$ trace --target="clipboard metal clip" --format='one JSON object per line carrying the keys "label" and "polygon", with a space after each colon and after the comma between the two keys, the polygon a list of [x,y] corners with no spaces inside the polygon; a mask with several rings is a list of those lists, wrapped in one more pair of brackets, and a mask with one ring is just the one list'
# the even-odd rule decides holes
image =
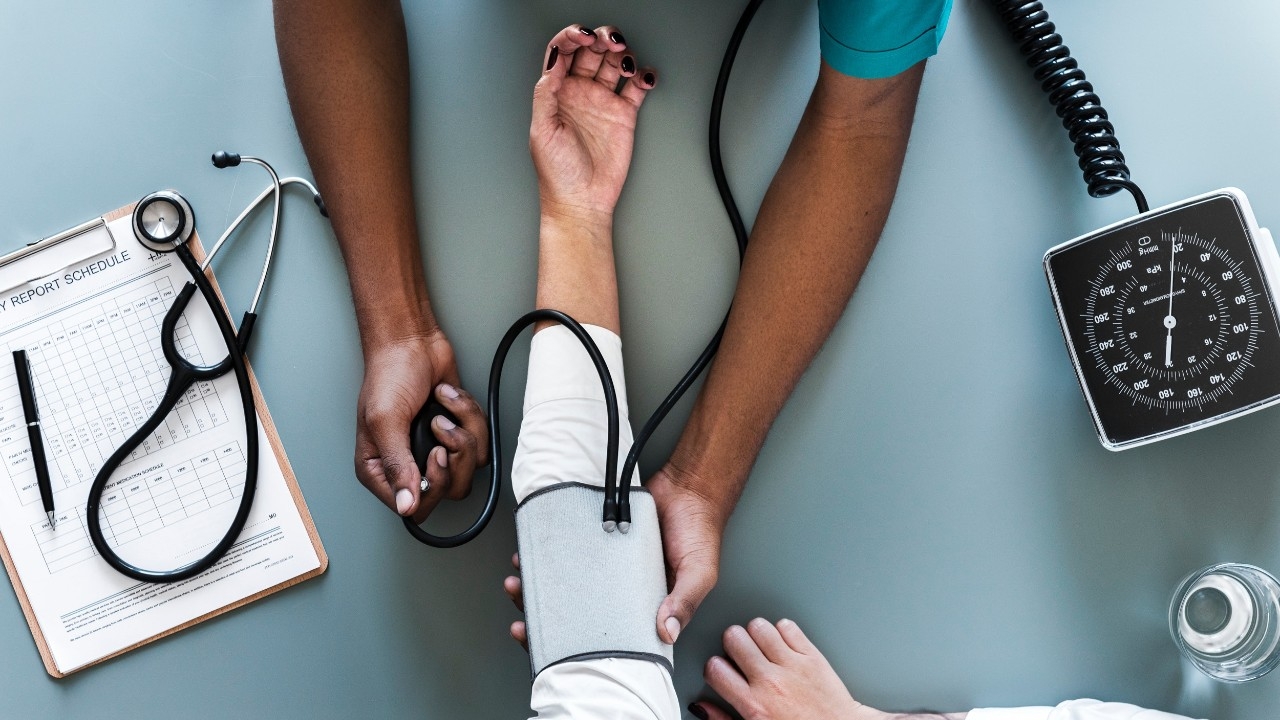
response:
{"label": "clipboard metal clip", "polygon": [[0,293],[24,285],[35,283],[76,264],[115,249],[116,241],[105,219],[100,217],[43,239],[35,241],[16,251],[0,257]]}

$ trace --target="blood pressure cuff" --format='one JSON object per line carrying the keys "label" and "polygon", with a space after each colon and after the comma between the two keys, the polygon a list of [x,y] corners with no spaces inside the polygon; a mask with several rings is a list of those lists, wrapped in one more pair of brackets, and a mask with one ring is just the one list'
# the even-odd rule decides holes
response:
{"label": "blood pressure cuff", "polygon": [[562,662],[614,657],[652,660],[673,672],[672,647],[661,641],[656,630],[657,611],[667,592],[660,534],[654,500],[648,492],[636,486],[629,491],[632,522],[629,533],[603,531],[601,521],[604,493],[602,487],[566,482],[530,494],[516,509],[516,527],[532,675]]}

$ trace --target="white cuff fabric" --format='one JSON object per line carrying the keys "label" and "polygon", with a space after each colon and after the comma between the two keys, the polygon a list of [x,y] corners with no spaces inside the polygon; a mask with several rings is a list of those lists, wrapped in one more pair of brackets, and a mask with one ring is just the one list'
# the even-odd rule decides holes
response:
{"label": "white cuff fabric", "polygon": [[1080,699],[1064,702],[1053,708],[1043,707],[1010,708],[1002,709],[975,709],[968,714],[967,720],[1190,720],[1182,716],[1122,703],[1103,702],[1091,699]]}
{"label": "white cuff fabric", "polygon": [[[599,376],[587,352],[575,335],[565,327],[557,325],[535,333],[531,345],[522,424],[511,473],[513,491],[518,504],[531,493],[562,482],[576,482],[598,486],[604,486],[605,450],[608,436],[606,407]],[[628,414],[628,406],[620,338],[609,330],[593,325],[584,325],[586,330],[598,347],[611,372],[619,407],[619,471],[633,440]],[[641,484],[638,469],[631,480],[633,485]]]}

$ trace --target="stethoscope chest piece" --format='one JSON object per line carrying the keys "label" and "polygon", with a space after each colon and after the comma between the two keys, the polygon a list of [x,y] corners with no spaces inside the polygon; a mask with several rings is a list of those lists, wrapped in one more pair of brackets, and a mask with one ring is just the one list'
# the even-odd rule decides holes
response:
{"label": "stethoscope chest piece", "polygon": [[162,190],[149,194],[140,200],[133,211],[133,229],[138,240],[146,247],[157,252],[171,252],[190,238],[194,228],[194,214],[190,205],[182,195],[172,190]]}

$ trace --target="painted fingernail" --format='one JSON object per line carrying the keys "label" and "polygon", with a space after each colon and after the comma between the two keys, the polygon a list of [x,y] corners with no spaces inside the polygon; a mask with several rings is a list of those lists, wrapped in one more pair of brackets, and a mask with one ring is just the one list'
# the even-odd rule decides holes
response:
{"label": "painted fingernail", "polygon": [[656,76],[652,73],[646,73],[643,79],[646,84],[652,86],[656,83]]}
{"label": "painted fingernail", "polygon": [[588,28],[584,26],[579,28],[583,35],[593,37],[595,36],[594,30]]}
{"label": "painted fingernail", "polygon": [[450,419],[443,415],[437,415],[436,420],[439,427],[444,430],[452,430],[456,428],[456,424],[451,421]]}
{"label": "painted fingernail", "polygon": [[698,704],[691,704],[687,707],[690,713],[700,720],[708,720],[709,716],[707,712]]}
{"label": "painted fingernail", "polygon": [[672,645],[677,640],[681,629],[679,621],[674,617],[668,617],[664,624],[672,640]]}
{"label": "painted fingernail", "polygon": [[448,455],[446,450],[442,446],[433,451],[436,455],[436,462],[443,468],[448,468]]}
{"label": "painted fingernail", "polygon": [[553,68],[558,60],[559,54],[558,46],[553,45],[551,48],[546,68],[548,71]]}
{"label": "painted fingernail", "polygon": [[620,33],[615,31],[610,33],[609,39],[616,44],[625,44],[626,42],[624,36]]}
{"label": "painted fingernail", "polygon": [[401,515],[406,515],[412,506],[413,502],[413,497],[411,491],[407,489],[400,489],[396,494],[396,500],[397,512]]}
{"label": "painted fingernail", "polygon": [[635,73],[635,64],[633,59],[629,56],[624,56],[621,61],[621,68],[624,73]]}
{"label": "painted fingernail", "polygon": [[446,383],[442,383],[438,386],[441,394],[445,397],[451,399],[456,399],[460,396],[458,390],[451,385]]}

